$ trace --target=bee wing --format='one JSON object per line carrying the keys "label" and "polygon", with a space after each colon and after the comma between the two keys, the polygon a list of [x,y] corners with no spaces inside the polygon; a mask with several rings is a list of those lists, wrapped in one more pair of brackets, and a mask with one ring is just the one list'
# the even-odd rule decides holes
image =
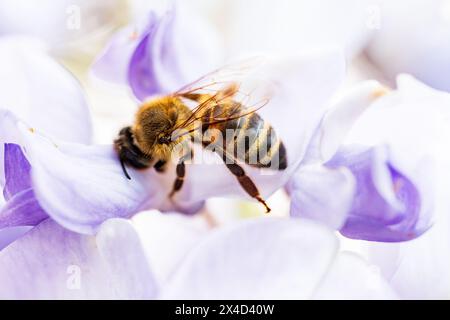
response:
{"label": "bee wing", "polygon": [[211,116],[205,124],[214,124],[232,120],[249,115],[263,107],[270,99],[271,94],[270,83],[257,76],[257,71],[264,63],[266,59],[262,57],[253,57],[225,66],[214,71],[183,87],[174,93],[175,96],[192,100],[196,100],[196,104],[192,109],[192,114],[186,122],[181,126],[187,126],[193,122],[199,120],[203,120],[202,115],[206,114],[209,109],[215,109],[216,106],[228,100],[233,102],[233,107],[225,109],[223,113],[211,112]]}

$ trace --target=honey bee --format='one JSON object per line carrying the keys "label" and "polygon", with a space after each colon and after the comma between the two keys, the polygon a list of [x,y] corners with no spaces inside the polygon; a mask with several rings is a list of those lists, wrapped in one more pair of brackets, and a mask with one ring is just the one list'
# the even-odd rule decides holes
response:
{"label": "honey bee", "polygon": [[[243,93],[237,80],[227,80],[234,77],[243,67],[236,65],[217,70],[203,77],[175,92],[166,96],[154,98],[142,104],[136,114],[134,124],[121,129],[118,138],[113,142],[125,176],[130,179],[126,166],[136,169],[144,169],[152,167],[159,172],[164,172],[168,163],[173,157],[175,146],[184,145],[183,152],[177,156],[176,176],[169,198],[182,188],[186,173],[186,162],[193,157],[192,143],[199,143],[203,147],[219,154],[232,175],[236,177],[241,187],[253,198],[263,204],[267,213],[271,210],[262,197],[256,185],[246,173],[240,162],[253,167],[283,170],[287,167],[286,148],[276,134],[274,129],[256,112],[267,103],[267,98],[251,106],[247,105],[250,94]],[[187,105],[194,104],[192,108]]]}

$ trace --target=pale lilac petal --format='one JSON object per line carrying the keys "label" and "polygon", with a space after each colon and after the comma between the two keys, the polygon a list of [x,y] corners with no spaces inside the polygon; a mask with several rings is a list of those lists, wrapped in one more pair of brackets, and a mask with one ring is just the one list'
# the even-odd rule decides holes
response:
{"label": "pale lilac petal", "polygon": [[[359,257],[350,257],[338,253],[338,242],[332,231],[315,223],[305,221],[269,218],[237,223],[212,233],[190,252],[168,283],[162,288],[159,298],[164,299],[307,299],[323,297],[337,299],[391,298],[396,297],[386,281]],[[350,271],[354,269],[357,277]]]}
{"label": "pale lilac petal", "polygon": [[382,300],[398,298],[397,294],[380,273],[379,269],[374,265],[370,265],[360,257],[355,254],[348,252],[341,252],[330,268],[330,272],[324,278],[314,294],[313,299],[320,300],[328,299],[353,300],[357,299],[370,300],[377,299]]}
{"label": "pale lilac petal", "polygon": [[[382,25],[375,33],[366,52],[373,63],[383,72],[384,76],[394,83],[398,73],[409,73],[436,89],[450,91],[450,76],[448,70],[450,70],[450,46],[447,40],[450,36],[449,6],[447,0],[438,0],[434,1],[420,0],[410,1],[406,0],[394,1],[384,1],[379,2],[379,9]],[[408,14],[404,11],[407,7]],[[413,33],[416,37],[410,37]]]}
{"label": "pale lilac petal", "polygon": [[92,137],[92,130],[89,110],[81,87],[77,80],[64,68],[47,55],[43,49],[34,43],[21,38],[7,37],[0,40],[0,86],[2,90],[0,94],[0,108],[11,110],[20,118],[31,126],[45,133],[50,136],[72,142],[89,143]]}
{"label": "pale lilac petal", "polygon": [[282,219],[278,220],[273,219],[260,219],[223,228],[207,237],[189,255],[168,284],[162,288],[160,298],[165,299],[302,299],[311,297],[335,256],[338,248],[338,243],[333,233],[324,228],[314,224],[303,221]]}
{"label": "pale lilac petal", "polygon": [[170,10],[161,16],[140,42],[130,59],[128,79],[133,92],[138,99],[143,100],[151,95],[169,93],[194,80],[217,67],[220,60],[220,54],[218,41],[211,29],[200,17],[183,6],[179,6],[175,9]]}
{"label": "pale lilac petal", "polygon": [[140,212],[132,218],[132,222],[135,229],[139,236],[157,282],[162,286],[177,270],[180,263],[191,249],[201,240],[208,230],[204,220],[185,216],[177,213],[161,213],[156,210]]}
{"label": "pale lilac petal", "polygon": [[101,227],[97,236],[87,236],[71,232],[50,220],[46,220],[9,246],[0,252],[0,297],[4,299],[146,299],[154,297],[156,290],[156,285],[144,253],[138,236],[130,223],[124,220],[116,219],[107,222]]}
{"label": "pale lilac petal", "polygon": [[378,98],[384,95],[388,92],[386,88],[376,81],[365,81],[353,87],[349,90],[345,91],[344,95],[330,108],[323,118],[309,146],[304,162],[318,162],[323,163],[330,159],[336,152],[355,122],[372,103]]}
{"label": "pale lilac petal", "polygon": [[320,166],[305,166],[296,172],[287,185],[287,189],[291,197],[291,204],[290,213],[292,217],[306,218],[318,221],[334,229],[340,229],[344,224],[347,218],[348,213],[352,205],[355,188],[355,181],[350,171],[344,168],[340,168],[332,169]]}
{"label": "pale lilac petal", "polygon": [[381,269],[382,273],[403,299],[449,299],[450,281],[450,276],[448,270],[450,270],[450,227],[449,206],[446,204],[440,206],[436,214],[437,216],[432,227],[420,237],[411,241],[391,244],[383,243],[368,243],[367,248],[370,262],[377,265]]}
{"label": "pale lilac petal", "polygon": [[146,175],[138,175],[131,173],[133,180],[128,180],[124,175],[112,146],[90,146],[63,144],[58,144],[58,148],[37,137],[31,137],[27,149],[32,165],[33,188],[40,204],[51,217],[65,227],[71,230],[83,233],[93,233],[103,221],[115,217],[128,217],[145,207],[147,203],[156,205],[162,195],[157,184]]}

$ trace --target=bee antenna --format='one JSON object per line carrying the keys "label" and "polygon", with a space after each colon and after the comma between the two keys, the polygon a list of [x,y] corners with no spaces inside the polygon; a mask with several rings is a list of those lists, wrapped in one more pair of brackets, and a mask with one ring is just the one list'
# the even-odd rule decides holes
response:
{"label": "bee antenna", "polygon": [[126,167],[122,157],[121,156],[120,161],[123,172],[125,175],[127,179],[131,180],[131,178],[128,173],[126,169]]}

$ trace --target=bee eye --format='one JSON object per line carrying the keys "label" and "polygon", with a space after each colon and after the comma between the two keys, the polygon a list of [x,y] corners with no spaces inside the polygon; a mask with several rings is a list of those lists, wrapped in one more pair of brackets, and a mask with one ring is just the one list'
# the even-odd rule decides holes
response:
{"label": "bee eye", "polygon": [[170,142],[170,137],[168,136],[162,136],[158,138],[158,143],[163,144],[169,144]]}

